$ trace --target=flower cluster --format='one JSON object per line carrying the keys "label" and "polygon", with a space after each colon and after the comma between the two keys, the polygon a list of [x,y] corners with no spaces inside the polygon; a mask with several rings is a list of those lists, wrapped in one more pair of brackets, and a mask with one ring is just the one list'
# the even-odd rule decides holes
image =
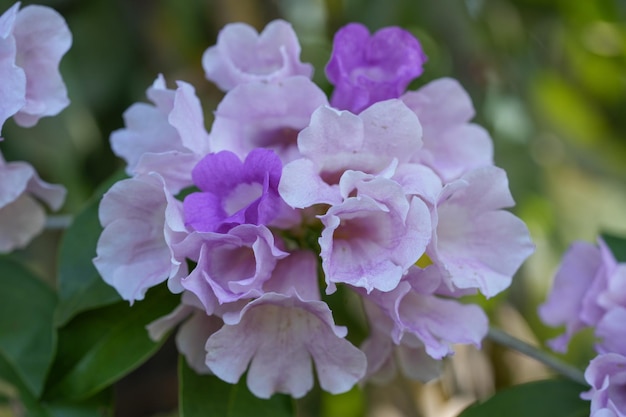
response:
{"label": "flower cluster", "polygon": [[598,356],[590,362],[584,377],[592,388],[583,397],[591,400],[592,416],[626,416],[626,331],[623,324],[626,319],[626,263],[619,263],[613,254],[602,239],[598,239],[598,246],[583,242],[574,242],[564,256],[560,267],[556,274],[552,290],[547,300],[539,309],[540,316],[545,323],[552,326],[565,326],[565,333],[548,343],[554,350],[565,352],[573,334],[585,328],[593,328],[595,335],[598,339],[595,346]]}
{"label": "flower cluster", "polygon": [[[475,113],[467,93],[452,79],[438,79],[416,91],[404,92],[409,82],[421,73],[425,56],[418,41],[410,33],[392,26],[370,36],[362,25],[349,25],[337,33],[326,74],[335,87],[331,102],[311,80],[312,66],[300,62],[298,38],[289,24],[280,20],[270,23],[260,35],[245,24],[227,25],[219,35],[217,45],[206,50],[202,61],[207,77],[227,93],[217,107],[210,133],[205,130],[203,110],[192,86],[181,81],[171,90],[160,75],[146,93],[152,103],[135,103],[124,113],[125,127],[111,134],[112,149],[126,161],[129,178],[116,183],[104,196],[99,211],[103,228],[94,262],[103,279],[130,302],[143,299],[148,289],[165,281],[172,292],[183,294],[179,308],[149,326],[151,336],[158,339],[178,323],[177,344],[192,368],[234,383],[247,371],[247,385],[255,395],[266,398],[279,391],[299,398],[313,387],[313,364],[322,389],[338,394],[369,378],[384,380],[394,373],[397,360],[409,377],[426,380],[437,376],[439,360],[451,353],[453,343],[480,344],[487,331],[487,317],[478,306],[459,302],[461,296],[479,292],[490,298],[508,287],[516,270],[534,249],[524,223],[505,209],[513,205],[505,172],[493,165],[491,138],[484,129],[470,122]],[[339,290],[361,303],[371,332],[359,349],[346,339],[348,328],[338,325],[326,300]]]}
{"label": "flower cluster", "polygon": [[[56,115],[69,104],[66,89],[58,69],[59,62],[71,45],[72,39],[71,34],[63,18],[53,9],[43,6],[32,5],[21,9],[19,1],[0,16],[0,93],[0,133],[5,122],[12,117],[17,124],[26,127],[34,126],[41,117]],[[65,198],[66,191],[62,186],[49,184],[40,179],[31,165],[26,162],[6,162],[0,152],[0,253],[8,252],[24,246],[44,228],[45,212],[35,198],[44,202],[54,210],[59,209]]]}

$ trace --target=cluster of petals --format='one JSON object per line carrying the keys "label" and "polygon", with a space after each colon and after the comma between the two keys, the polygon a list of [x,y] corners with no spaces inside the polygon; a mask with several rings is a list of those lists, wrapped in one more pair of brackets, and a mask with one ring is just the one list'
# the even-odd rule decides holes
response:
{"label": "cluster of petals", "polygon": [[611,352],[626,355],[626,340],[623,325],[626,315],[626,263],[619,263],[604,241],[600,238],[597,245],[581,241],[573,243],[565,254],[554,279],[553,287],[546,301],[539,309],[539,315],[546,324],[553,326],[565,326],[565,333],[549,342],[550,346],[557,351],[565,352],[572,336],[577,332],[588,327],[593,328],[597,339],[596,350],[600,353],[607,353]]}
{"label": "cluster of petals", "polygon": [[8,118],[13,117],[19,125],[27,127],[33,126],[41,117],[56,115],[69,104],[65,86],[58,69],[61,58],[68,50],[72,42],[71,34],[64,19],[54,10],[46,6],[32,5],[20,9],[19,1],[0,16],[0,98],[0,130]]}
{"label": "cluster of petals", "polygon": [[[16,123],[24,127],[32,127],[41,117],[56,115],[69,104],[65,86],[58,69],[60,60],[70,47],[72,40],[71,34],[63,18],[55,11],[49,7],[33,5],[21,9],[18,1],[0,16],[0,133],[5,122],[12,116]],[[54,210],[59,210],[65,198],[66,191],[62,186],[50,184],[41,180],[32,166],[26,162],[6,162],[0,152],[0,253],[5,253],[25,246],[44,229],[46,214],[41,202]]]}
{"label": "cluster of petals", "polygon": [[612,252],[603,239],[599,237],[597,245],[581,241],[574,242],[565,254],[555,277],[552,289],[545,303],[539,307],[539,315],[546,324],[553,326],[565,326],[565,333],[547,343],[555,350],[565,352],[573,335],[585,328],[592,328],[597,339],[595,349],[598,354],[589,364],[585,372],[585,377],[592,389],[582,394],[583,398],[591,401],[591,417],[626,417],[626,333],[623,325],[626,318],[626,263],[618,262]]}
{"label": "cluster of petals", "polygon": [[599,355],[591,361],[585,372],[585,378],[591,387],[589,391],[582,394],[582,398],[586,399],[591,401],[591,412],[590,417],[626,417],[626,356],[618,353],[606,353]]}
{"label": "cluster of petals", "polygon": [[335,87],[331,100],[332,107],[357,113],[377,102],[399,97],[406,89],[409,83],[423,73],[423,65],[427,59],[418,40],[409,32],[398,27],[385,27],[370,36],[369,30],[363,25],[358,23],[351,23],[337,31],[334,38],[332,55],[326,67],[326,73],[329,80]]}
{"label": "cluster of petals", "polygon": [[41,180],[32,166],[26,162],[6,162],[0,153],[0,253],[6,253],[18,248],[23,247],[42,231],[45,223],[45,212],[39,201],[46,203],[52,210],[59,210],[65,198],[66,192],[64,187],[47,183]]}
{"label": "cluster of petals", "polygon": [[[327,72],[347,71],[368,76],[349,88],[337,84],[331,103],[311,80],[312,66],[300,62],[298,40],[289,23],[275,20],[260,33],[245,24],[227,25],[218,37],[217,45],[206,50],[202,62],[208,79],[226,92],[208,134],[205,130],[200,103],[191,86],[180,81],[171,91],[160,76],[147,93],[153,104],[134,104],[124,115],[126,126],[111,135],[112,147],[127,163],[128,179],[120,181],[104,195],[99,211],[103,228],[94,262],[103,278],[128,301],[142,300],[149,288],[166,281],[171,292],[183,294],[179,308],[148,327],[152,338],[159,338],[180,323],[176,341],[191,367],[202,373],[211,373],[228,382],[237,382],[245,372],[249,389],[263,399],[279,391],[299,398],[312,388],[314,373],[324,391],[340,394],[365,379],[386,379],[396,370],[396,360],[411,378],[427,380],[437,376],[440,359],[452,353],[454,343],[480,344],[488,329],[486,315],[478,306],[461,303],[457,298],[476,291],[490,297],[509,287],[513,275],[534,248],[523,222],[505,209],[513,205],[505,173],[493,165],[491,139],[483,129],[470,123],[474,111],[466,92],[453,79],[438,80],[413,93],[402,94],[411,80],[419,75],[425,58],[418,41],[399,28],[384,29],[357,42],[351,25],[337,38]],[[336,325],[329,305],[321,299],[321,290],[332,296],[340,286],[362,300],[372,332],[360,348],[347,341],[348,328]],[[342,94],[345,102],[359,103],[359,109],[336,104]],[[351,47],[360,61],[346,62]],[[396,51],[397,43],[406,44],[410,51]],[[320,263],[324,280],[317,279]]]}

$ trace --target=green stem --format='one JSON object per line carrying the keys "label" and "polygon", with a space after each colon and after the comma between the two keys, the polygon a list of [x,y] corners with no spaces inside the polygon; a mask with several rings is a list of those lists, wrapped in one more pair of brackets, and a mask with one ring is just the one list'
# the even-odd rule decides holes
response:
{"label": "green stem", "polygon": [[494,342],[519,352],[544,364],[558,373],[574,381],[584,385],[588,385],[581,370],[564,362],[557,358],[539,349],[496,328],[490,327],[487,337]]}
{"label": "green stem", "polygon": [[69,228],[74,218],[70,215],[50,215],[46,218],[45,227],[46,230],[63,230]]}

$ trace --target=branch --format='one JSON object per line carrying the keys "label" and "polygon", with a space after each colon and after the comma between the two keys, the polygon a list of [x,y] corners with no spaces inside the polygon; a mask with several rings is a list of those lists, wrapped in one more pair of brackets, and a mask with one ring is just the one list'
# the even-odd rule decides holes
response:
{"label": "branch", "polygon": [[499,329],[490,327],[487,338],[501,345],[517,351],[542,363],[555,371],[571,380],[584,385],[588,385],[581,370],[571,365],[566,363],[542,350],[510,335]]}

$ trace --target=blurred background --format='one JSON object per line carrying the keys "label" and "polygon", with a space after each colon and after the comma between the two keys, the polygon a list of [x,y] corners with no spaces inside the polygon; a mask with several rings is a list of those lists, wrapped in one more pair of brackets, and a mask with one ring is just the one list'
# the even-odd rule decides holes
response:
{"label": "blurred background", "polygon": [[[122,113],[135,101],[146,101],[145,90],[161,72],[172,86],[176,79],[193,83],[203,103],[209,130],[212,112],[223,95],[204,76],[200,63],[203,50],[214,44],[219,29],[229,22],[244,21],[261,30],[271,19],[284,18],[292,23],[302,44],[302,60],[315,64],[315,81],[329,92],[323,69],[330,55],[333,32],[350,21],[362,22],[372,30],[395,24],[416,34],[429,58],[424,74],[410,86],[411,90],[442,76],[458,78],[475,101],[476,122],[486,127],[494,138],[497,165],[508,171],[511,188],[518,205],[513,210],[528,223],[538,250],[523,267],[509,291],[484,303],[495,325],[531,343],[541,345],[556,332],[539,323],[535,308],[543,301],[563,251],[575,239],[594,241],[600,231],[626,236],[626,0],[571,1],[567,0],[166,0],[42,0],[35,3],[52,6],[65,17],[74,36],[73,46],[61,64],[72,104],[58,117],[42,119],[34,129],[22,129],[10,121],[5,124],[1,149],[7,160],[28,160],[46,181],[64,184],[70,192],[62,213],[75,214],[102,181],[122,166],[111,152],[108,142],[110,132],[123,126]],[[386,387],[368,387],[335,397],[314,393],[299,403],[299,415],[335,417],[455,416],[464,406],[507,385],[545,377],[547,370],[530,360],[486,342],[483,351],[462,348],[447,364],[443,379],[426,385],[399,380]],[[120,383],[118,416],[176,415],[175,349],[169,343],[157,358]],[[59,233],[47,232],[18,254],[53,282],[55,247]],[[584,368],[591,354],[589,334],[577,338],[567,359]],[[0,0],[0,14],[14,2]]]}

